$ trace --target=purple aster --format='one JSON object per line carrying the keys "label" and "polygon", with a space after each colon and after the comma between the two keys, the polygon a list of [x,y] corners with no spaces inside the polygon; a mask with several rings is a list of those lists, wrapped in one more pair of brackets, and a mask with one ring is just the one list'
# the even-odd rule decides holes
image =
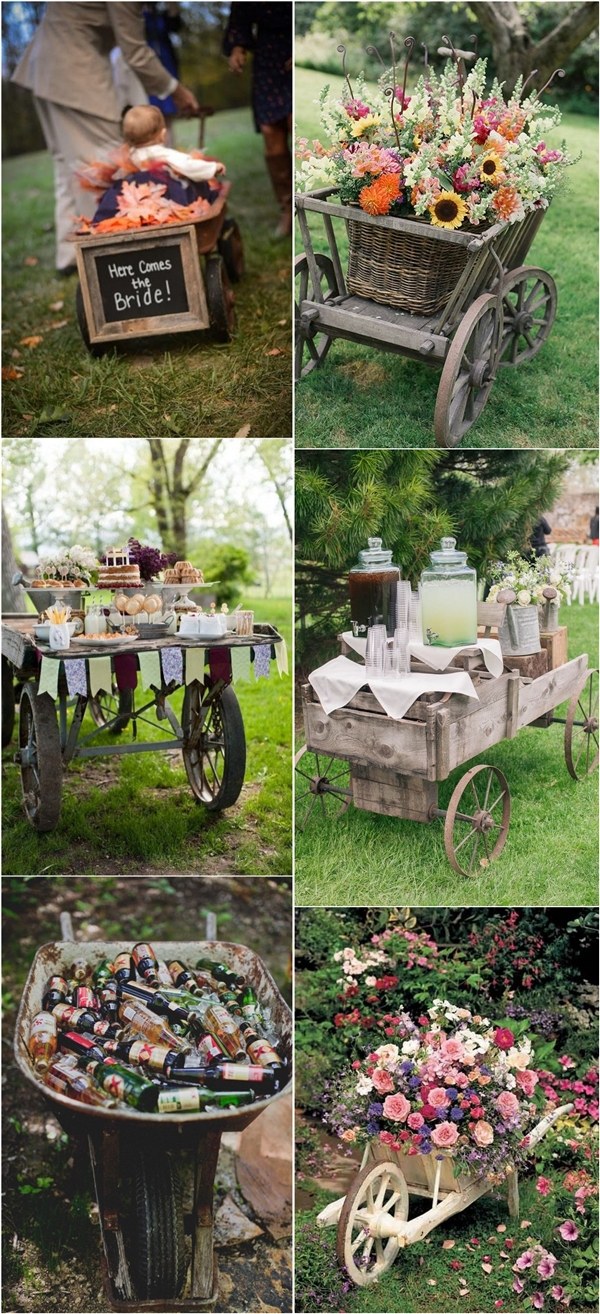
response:
{"label": "purple aster", "polygon": [[383,1104],[380,1102],[374,1102],[369,1105],[367,1112],[369,1117],[373,1118],[381,1116],[383,1111]]}
{"label": "purple aster", "polygon": [[464,1113],[462,1109],[456,1107],[450,1111],[450,1119],[456,1122],[461,1121],[464,1117]]}
{"label": "purple aster", "polygon": [[409,1078],[408,1085],[412,1088],[418,1088],[421,1084],[421,1078],[417,1077]]}
{"label": "purple aster", "polygon": [[457,1098],[458,1092],[457,1088],[452,1087],[448,1087],[446,1090],[446,1094],[450,1100],[454,1100]]}
{"label": "purple aster", "polygon": [[403,1061],[400,1067],[400,1073],[407,1074],[414,1070],[414,1065],[412,1061],[407,1059]]}

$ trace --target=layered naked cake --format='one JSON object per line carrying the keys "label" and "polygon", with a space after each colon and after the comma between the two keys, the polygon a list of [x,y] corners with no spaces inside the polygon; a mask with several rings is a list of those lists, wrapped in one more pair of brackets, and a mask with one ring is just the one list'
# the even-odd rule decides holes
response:
{"label": "layered naked cake", "polygon": [[129,548],[126,546],[118,548],[112,547],[106,549],[103,562],[100,567],[98,578],[98,587],[111,589],[120,588],[136,588],[140,586],[141,582],[139,565],[131,562]]}

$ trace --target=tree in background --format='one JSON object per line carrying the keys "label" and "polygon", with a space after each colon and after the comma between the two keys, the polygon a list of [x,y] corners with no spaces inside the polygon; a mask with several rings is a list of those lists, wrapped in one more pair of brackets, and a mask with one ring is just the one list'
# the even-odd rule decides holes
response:
{"label": "tree in background", "polygon": [[[496,76],[511,90],[520,75],[526,79],[533,70],[537,70],[535,85],[540,89],[559,66],[564,67],[577,47],[598,28],[598,6],[595,0],[579,4],[544,5],[518,4],[510,0],[505,0],[500,4],[492,0],[472,0],[470,8],[490,39]],[[541,33],[537,25],[538,11],[544,28],[549,11],[553,11],[549,29]]]}
{"label": "tree in background", "polygon": [[175,552],[180,559],[185,559],[187,550],[188,512],[190,498],[197,493],[223,440],[218,438],[210,446],[204,458],[192,473],[187,474],[186,463],[190,450],[191,440],[185,439],[178,442],[171,458],[166,441],[161,439],[147,439],[151,463],[150,492],[162,545],[165,552]]}

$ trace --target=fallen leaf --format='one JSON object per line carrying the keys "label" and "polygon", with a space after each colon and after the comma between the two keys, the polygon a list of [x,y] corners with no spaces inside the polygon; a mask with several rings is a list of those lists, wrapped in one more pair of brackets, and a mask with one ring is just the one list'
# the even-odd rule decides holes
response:
{"label": "fallen leaf", "polygon": [[284,327],[287,323],[287,319],[279,319],[281,320],[277,321],[278,326]]}
{"label": "fallen leaf", "polygon": [[19,359],[22,355],[22,354],[17,347],[16,349],[16,347],[12,349],[10,354],[12,359]]}
{"label": "fallen leaf", "polygon": [[43,340],[43,335],[33,335],[20,339],[20,344],[32,349],[38,346]]}
{"label": "fallen leaf", "polygon": [[461,1288],[458,1294],[462,1297],[466,1296],[471,1293],[469,1288]]}
{"label": "fallen leaf", "polygon": [[49,308],[51,311],[58,312],[63,309],[64,305],[64,301],[65,300],[61,299],[49,304]]}
{"label": "fallen leaf", "polygon": [[284,355],[284,351],[278,348],[274,348],[267,351],[265,355],[269,357],[275,357]]}
{"label": "fallen leaf", "polygon": [[506,1232],[507,1229],[505,1224],[499,1224],[496,1229],[497,1233],[502,1233]]}
{"label": "fallen leaf", "polygon": [[2,379],[6,381],[16,381],[23,377],[24,371],[13,366],[6,366],[2,368]]}
{"label": "fallen leaf", "polygon": [[239,429],[234,436],[236,438],[242,438],[246,437],[250,434],[251,428],[251,424],[246,424]]}
{"label": "fallen leaf", "polygon": [[487,1263],[482,1263],[481,1265],[482,1271],[488,1274],[492,1272],[493,1268],[491,1264]]}
{"label": "fallen leaf", "polygon": [[24,265],[31,267],[36,266],[39,262],[37,257],[31,256],[27,256],[24,260]]}
{"label": "fallen leaf", "polygon": [[455,1240],[448,1239],[450,1240],[444,1240],[442,1244],[442,1249],[448,1250],[454,1247],[456,1243]]}
{"label": "fallen leaf", "polygon": [[510,1257],[508,1253],[509,1252],[501,1251],[499,1253],[501,1258],[505,1259],[509,1259]]}
{"label": "fallen leaf", "polygon": [[70,320],[66,318],[58,321],[54,321],[49,324],[49,328],[52,330],[56,330],[61,329],[69,324]]}

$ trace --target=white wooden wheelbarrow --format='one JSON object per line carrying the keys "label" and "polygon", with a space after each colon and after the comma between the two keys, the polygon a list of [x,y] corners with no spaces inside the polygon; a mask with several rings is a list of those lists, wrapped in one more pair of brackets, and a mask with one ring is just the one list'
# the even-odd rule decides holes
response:
{"label": "white wooden wheelbarrow", "polygon": [[[422,1240],[437,1226],[463,1210],[493,1189],[490,1181],[466,1175],[454,1178],[452,1157],[439,1157],[434,1153],[411,1156],[392,1151],[376,1140],[366,1146],[360,1169],[346,1196],[330,1203],[317,1217],[319,1227],[337,1226],[337,1260],[357,1286],[367,1286],[378,1280],[392,1265],[400,1249]],[[528,1149],[537,1145],[552,1125],[572,1110],[572,1103],[555,1110],[542,1119],[528,1135]],[[507,1175],[508,1210],[511,1217],[519,1217],[518,1172],[510,1169]],[[424,1196],[432,1201],[431,1208],[409,1222],[409,1194]]]}

